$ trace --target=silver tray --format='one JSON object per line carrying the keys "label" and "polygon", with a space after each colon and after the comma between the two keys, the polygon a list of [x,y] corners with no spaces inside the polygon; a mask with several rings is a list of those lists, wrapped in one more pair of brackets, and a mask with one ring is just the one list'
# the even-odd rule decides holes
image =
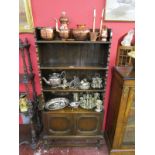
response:
{"label": "silver tray", "polygon": [[69,100],[66,98],[55,98],[53,99],[52,99],[46,102],[45,107],[45,109],[50,110],[56,110],[65,108],[69,103]]}

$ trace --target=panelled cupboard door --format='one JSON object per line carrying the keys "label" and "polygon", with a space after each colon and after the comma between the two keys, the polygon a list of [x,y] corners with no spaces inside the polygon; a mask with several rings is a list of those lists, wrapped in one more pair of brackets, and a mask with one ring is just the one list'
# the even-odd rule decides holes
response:
{"label": "panelled cupboard door", "polygon": [[135,97],[134,93],[134,89],[132,88],[131,87],[128,99],[128,102],[125,113],[125,117],[124,122],[126,125],[123,129],[124,130],[122,140],[122,147],[131,146],[129,147],[134,148],[135,142],[135,104],[134,97],[135,99],[134,95]]}
{"label": "panelled cupboard door", "polygon": [[72,114],[59,114],[53,113],[55,114],[49,113],[45,114],[44,112],[44,132],[45,132],[50,135],[72,135],[74,131],[74,118]]}
{"label": "panelled cupboard door", "polygon": [[101,128],[101,124],[100,122],[102,121],[102,117],[103,117],[102,113],[98,114],[84,114],[76,115],[76,126],[77,130],[76,128],[77,135],[93,135],[100,134]]}
{"label": "panelled cupboard door", "polygon": [[118,116],[118,121],[115,135],[114,139],[113,148],[119,148],[123,149],[128,148],[134,149],[135,139],[135,110],[134,106],[135,92],[134,87],[124,86],[123,91],[123,92],[121,100],[120,108]]}
{"label": "panelled cupboard door", "polygon": [[112,80],[110,96],[107,115],[107,123],[105,131],[105,136],[109,149],[110,155],[134,155],[135,153],[135,146],[134,148],[135,140],[135,105],[134,107],[135,101],[135,74],[131,67],[114,67],[114,70]]}
{"label": "panelled cupboard door", "polygon": [[82,136],[83,135],[88,136],[92,136],[101,134],[101,129],[102,125],[103,124],[99,123],[103,121],[103,112],[99,113],[95,113],[91,114],[92,113],[87,114],[83,113],[78,114],[68,113],[64,114],[52,113],[47,112],[49,113],[44,112],[43,115],[44,129],[44,133],[51,135],[78,135]]}

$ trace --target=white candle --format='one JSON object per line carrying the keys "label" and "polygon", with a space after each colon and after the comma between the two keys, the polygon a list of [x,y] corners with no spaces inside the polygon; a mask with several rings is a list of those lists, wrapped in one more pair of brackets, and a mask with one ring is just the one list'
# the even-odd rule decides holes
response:
{"label": "white candle", "polygon": [[103,18],[104,13],[104,9],[102,9],[102,13],[101,17]]}
{"label": "white candle", "polygon": [[93,32],[95,32],[95,23],[96,13],[96,9],[94,9],[94,14],[93,27]]}
{"label": "white candle", "polygon": [[103,22],[104,10],[103,8],[102,11],[101,17],[100,28],[100,32],[101,34]]}
{"label": "white candle", "polygon": [[96,9],[94,9],[94,17],[96,17]]}

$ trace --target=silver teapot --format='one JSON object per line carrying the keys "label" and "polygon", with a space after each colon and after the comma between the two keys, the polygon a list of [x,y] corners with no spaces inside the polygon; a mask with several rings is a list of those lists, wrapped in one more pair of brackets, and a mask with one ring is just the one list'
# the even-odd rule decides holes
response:
{"label": "silver teapot", "polygon": [[52,75],[49,75],[49,79],[48,80],[44,77],[42,78],[45,82],[47,84],[53,87],[57,87],[61,85],[61,82],[64,78],[66,73],[65,72],[64,70],[61,74],[57,73],[52,73]]}

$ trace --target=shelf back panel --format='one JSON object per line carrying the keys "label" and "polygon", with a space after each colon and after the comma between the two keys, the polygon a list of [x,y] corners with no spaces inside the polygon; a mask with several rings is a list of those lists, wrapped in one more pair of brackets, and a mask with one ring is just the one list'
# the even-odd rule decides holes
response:
{"label": "shelf back panel", "polygon": [[71,45],[65,44],[46,44],[46,46],[39,44],[39,54],[40,62],[41,66],[45,67],[56,66],[101,66],[106,67],[107,61],[108,45],[100,44],[69,44]]}

